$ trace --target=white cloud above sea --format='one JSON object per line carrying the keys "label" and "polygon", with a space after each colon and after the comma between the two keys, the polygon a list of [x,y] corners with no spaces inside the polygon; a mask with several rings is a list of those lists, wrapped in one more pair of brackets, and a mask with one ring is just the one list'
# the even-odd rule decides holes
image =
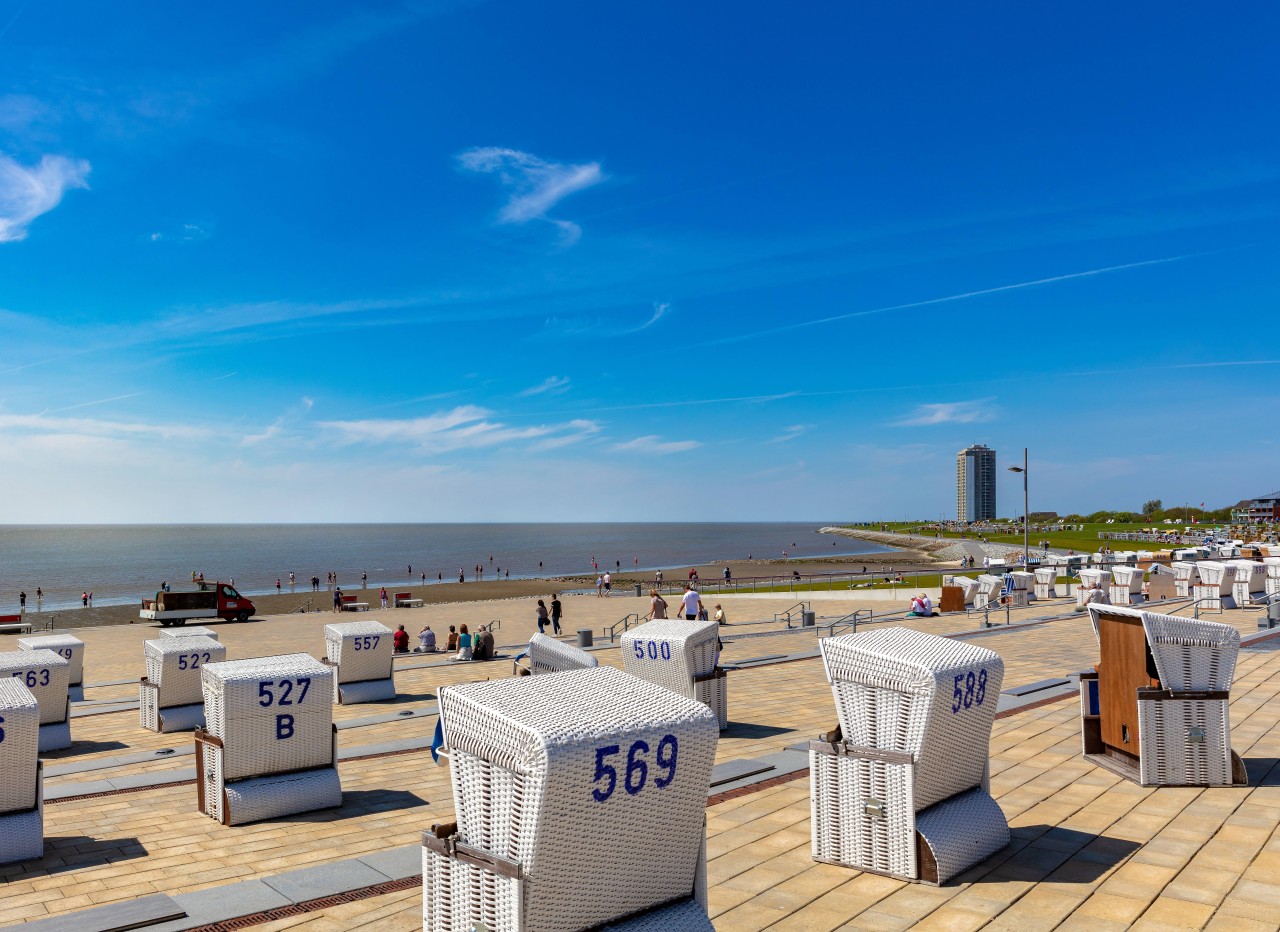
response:
{"label": "white cloud above sea", "polygon": [[562,423],[517,427],[493,420],[493,411],[477,406],[465,405],[424,417],[403,419],[372,419],[319,422],[317,426],[338,436],[340,442],[345,444],[370,443],[412,445],[422,452],[433,454],[492,447],[517,442],[538,442],[543,449],[566,446],[584,440],[600,431],[600,425],[591,420],[577,419]]}
{"label": "white cloud above sea", "polygon": [[638,453],[646,455],[668,455],[691,450],[701,446],[701,442],[693,440],[663,441],[658,435],[646,435],[624,442],[614,444],[610,449],[615,452],[623,452]]}
{"label": "white cloud above sea", "polygon": [[562,200],[572,194],[595,186],[607,178],[598,162],[575,164],[551,162],[519,150],[497,147],[476,147],[460,153],[456,158],[460,167],[469,172],[495,175],[501,184],[510,191],[509,198],[498,213],[497,222],[501,224],[521,225],[536,220],[547,222],[559,229],[562,245],[570,245],[581,236],[581,228],[571,221],[549,217],[548,213]]}
{"label": "white cloud above sea", "polygon": [[67,189],[88,187],[86,180],[90,170],[89,162],[82,160],[74,160],[55,155],[44,155],[36,166],[26,167],[0,153],[0,243],[24,240],[30,224],[37,218],[57,207]]}
{"label": "white cloud above sea", "polygon": [[518,394],[523,397],[527,397],[545,394],[561,394],[569,389],[570,378],[566,376],[557,376],[553,375],[536,385],[523,390]]}
{"label": "white cloud above sea", "polygon": [[918,405],[910,414],[894,422],[894,426],[930,426],[946,424],[966,424],[990,421],[996,417],[998,410],[989,398],[977,400]]}

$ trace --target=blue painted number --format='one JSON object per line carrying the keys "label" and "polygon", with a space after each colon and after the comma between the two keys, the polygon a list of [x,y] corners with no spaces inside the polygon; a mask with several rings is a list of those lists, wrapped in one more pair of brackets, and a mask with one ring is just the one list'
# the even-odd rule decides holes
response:
{"label": "blue painted number", "polygon": [[637,639],[632,642],[635,655],[638,659],[646,659],[655,660],[659,658],[666,660],[671,660],[671,647],[669,642],[644,641]]}
{"label": "blue painted number", "polygon": [[[280,693],[278,698],[274,690],[277,684],[275,680],[260,681],[258,692],[260,706],[265,708],[275,704],[282,706],[299,705],[304,701],[309,687],[310,677],[299,677],[296,681],[288,679],[279,680]],[[295,700],[290,698],[296,684],[300,694]]]}
{"label": "blue painted number", "polygon": [[[648,782],[649,765],[644,756],[650,752],[650,746],[645,740],[637,740],[628,748],[623,786],[628,795],[635,796],[642,792]],[[593,782],[597,784],[606,781],[603,786],[598,786],[592,790],[592,796],[598,802],[605,802],[614,794],[618,780],[617,768],[607,760],[621,753],[620,745],[611,745],[596,749],[596,767]],[[661,739],[654,755],[656,767],[664,771],[663,775],[655,777],[652,784],[660,790],[670,785],[676,774],[678,755],[678,742],[675,736],[668,734]]]}
{"label": "blue painted number", "polygon": [[43,686],[49,685],[50,681],[50,672],[48,667],[38,671],[34,670],[20,671],[16,671],[12,673],[12,678],[17,678],[24,682],[28,687]]}
{"label": "blue painted number", "polygon": [[376,649],[380,640],[380,635],[362,636],[353,639],[353,644],[356,651]]}
{"label": "blue painted number", "polygon": [[972,671],[954,677],[952,710],[953,714],[958,712],[962,709],[969,709],[975,705],[981,706],[985,699],[988,676],[986,668],[979,668],[977,675]]}

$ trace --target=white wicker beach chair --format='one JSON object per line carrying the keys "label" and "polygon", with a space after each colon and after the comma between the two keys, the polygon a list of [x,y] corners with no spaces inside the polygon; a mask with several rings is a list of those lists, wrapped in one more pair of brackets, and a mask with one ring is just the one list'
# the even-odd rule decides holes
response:
{"label": "white wicker beach chair", "polygon": [[1078,608],[1094,603],[1105,604],[1109,603],[1109,589],[1112,577],[1110,569],[1100,568],[1081,568],[1080,573],[1080,584],[1076,594],[1076,604]]}
{"label": "white wicker beach chair", "polygon": [[84,642],[68,633],[18,638],[17,645],[20,650],[33,650],[46,649],[51,650],[68,661],[68,685],[73,701],[81,701],[83,697],[83,676]]}
{"label": "white wicker beach chair", "polygon": [[1262,562],[1242,559],[1229,561],[1236,568],[1233,583],[1232,596],[1237,607],[1243,607],[1252,603],[1254,599],[1263,595],[1266,589],[1267,568]]}
{"label": "white wicker beach chair", "polygon": [[43,854],[43,796],[41,764],[39,760],[40,712],[37,700],[28,687],[17,678],[0,679],[0,751],[0,864],[40,858]]}
{"label": "white wicker beach chair", "polygon": [[1090,619],[1099,642],[1100,662],[1096,670],[1081,673],[1083,751],[1086,758],[1115,773],[1146,786],[1242,786],[1247,780],[1242,761],[1230,748],[1229,693],[1240,643],[1239,631],[1229,625],[1123,607],[1090,606]]}
{"label": "white wicker beach chair", "polygon": [[214,629],[203,626],[181,626],[172,628],[161,628],[157,633],[162,638],[207,637],[215,641],[219,640],[218,632]]}
{"label": "white wicker beach chair", "polygon": [[351,704],[395,699],[396,695],[394,680],[394,650],[392,630],[378,621],[362,621],[326,625],[324,629],[327,654],[325,661],[335,669],[333,701],[340,704]]}
{"label": "white wicker beach chair", "polygon": [[201,667],[207,730],[199,729],[195,732],[198,809],[228,826],[341,805],[341,788],[336,767],[336,731],[332,722],[332,669],[304,653],[207,664]]}
{"label": "white wicker beach chair", "polygon": [[1035,573],[1027,571],[1014,571],[1009,574],[1010,578],[1009,593],[1013,595],[1014,604],[1025,604],[1035,600],[1036,596],[1035,589]]}
{"label": "white wicker beach chair", "polygon": [[1036,568],[1034,575],[1035,579],[1035,597],[1039,600],[1044,600],[1056,597],[1056,582],[1058,574],[1057,566]]}
{"label": "white wicker beach chair", "polygon": [[721,728],[727,727],[727,680],[724,672],[717,664],[720,647],[718,623],[676,619],[661,619],[648,622],[624,633],[620,644],[624,671],[705,704],[715,712]]}
{"label": "white wicker beach chair", "polygon": [[1264,557],[1262,562],[1266,568],[1265,593],[1268,595],[1274,595],[1280,592],[1280,557]]}
{"label": "white wicker beach chair", "polygon": [[1218,610],[1236,608],[1233,596],[1233,588],[1236,569],[1235,565],[1214,561],[1202,561],[1197,564],[1200,580],[1192,589],[1192,596],[1199,604],[1201,610]]}
{"label": "white wicker beach chair", "polygon": [[161,638],[145,641],[143,645],[146,673],[139,683],[141,727],[156,732],[171,732],[191,730],[205,726],[204,698],[201,671],[205,664],[223,662],[226,658],[226,648],[218,642],[204,637]]}
{"label": "white wicker beach chair", "polygon": [[703,704],[610,667],[443,687],[440,691],[441,721],[455,802],[457,823],[437,826],[423,836],[424,932],[459,932],[486,927],[491,932],[568,932],[597,927],[710,932],[705,907],[705,810],[717,740],[717,724]]}
{"label": "white wicker beach chair", "polygon": [[975,598],[977,594],[979,586],[977,580],[969,577],[961,576],[943,576],[942,586],[946,587],[951,586],[963,588],[964,594],[964,603],[966,606],[974,604]]}
{"label": "white wicker beach chair", "polygon": [[825,639],[820,642],[826,672],[833,689],[840,729],[810,743],[812,852],[815,859],[909,880],[940,884],[1007,845],[1010,835],[1005,817],[988,792],[989,741],[1003,677],[1003,662],[997,653],[971,644],[906,629],[897,628]]}
{"label": "white wicker beach chair", "polygon": [[1179,598],[1191,598],[1193,587],[1199,583],[1199,574],[1195,562],[1176,561],[1170,564],[1174,574],[1175,590]]}
{"label": "white wicker beach chair", "polygon": [[584,650],[540,633],[534,633],[530,639],[526,654],[527,666],[516,665],[518,673],[539,674],[562,672],[567,670],[596,668],[599,660],[592,654]]}
{"label": "white wicker beach chair", "polygon": [[39,751],[46,752],[64,749],[71,745],[69,714],[70,709],[69,678],[70,663],[66,658],[46,649],[0,652],[0,679],[16,679],[29,689],[37,701],[40,711]]}
{"label": "white wicker beach chair", "polygon": [[1143,602],[1142,586],[1144,581],[1144,572],[1136,566],[1119,565],[1112,568],[1112,580],[1109,590],[1109,598],[1111,603],[1117,605],[1125,605]]}
{"label": "white wicker beach chair", "polygon": [[983,574],[976,579],[977,589],[973,603],[975,608],[982,608],[997,605],[1005,587],[1003,577],[990,574]]}

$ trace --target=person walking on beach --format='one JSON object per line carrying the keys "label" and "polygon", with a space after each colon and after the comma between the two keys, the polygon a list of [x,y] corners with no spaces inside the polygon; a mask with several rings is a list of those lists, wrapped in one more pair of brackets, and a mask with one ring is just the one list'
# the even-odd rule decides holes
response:
{"label": "person walking on beach", "polygon": [[295,573],[291,570],[288,575],[289,575],[290,584],[291,588],[295,585]]}
{"label": "person walking on beach", "polygon": [[367,588],[367,572],[362,571],[361,577],[362,589]]}
{"label": "person walking on beach", "polygon": [[380,589],[380,605],[381,609],[386,610],[388,607],[388,595],[385,586]]}
{"label": "person walking on beach", "polygon": [[277,595],[281,594],[281,579],[277,578],[275,585]]}
{"label": "person walking on beach", "polygon": [[41,605],[43,595],[42,590],[39,586],[36,591],[36,598],[37,610],[39,610]]}
{"label": "person walking on beach", "polygon": [[686,620],[697,620],[698,614],[702,609],[702,605],[699,593],[690,584],[686,584],[684,593],[681,599],[681,613]]}
{"label": "person walking on beach", "polygon": [[595,584],[597,591],[597,598],[602,597],[603,591],[603,577],[598,575]]}
{"label": "person walking on beach", "polygon": [[342,592],[340,587],[335,587],[333,597],[333,612],[337,613],[342,610]]}
{"label": "person walking on beach", "polygon": [[604,594],[605,598],[611,596],[611,575],[606,571],[602,578]]}
{"label": "person walking on beach", "polygon": [[538,598],[536,610],[536,623],[540,634],[545,634],[545,626],[548,620],[548,611],[543,600]]}
{"label": "person walking on beach", "polygon": [[725,584],[727,585],[731,584],[732,578],[731,570],[729,566],[725,566],[722,574]]}
{"label": "person walking on beach", "polygon": [[26,599],[26,595],[25,591],[20,591],[19,599],[20,603],[20,614],[25,614]]}
{"label": "person walking on beach", "polygon": [[655,589],[650,591],[651,603],[651,617],[655,620],[666,619],[667,615],[668,603],[663,599],[658,590]]}
{"label": "person walking on beach", "polygon": [[557,636],[561,634],[561,626],[560,622],[562,615],[562,606],[557,593],[553,593],[550,609],[551,620],[553,629],[553,634]]}
{"label": "person walking on beach", "polygon": [[89,599],[88,591],[82,591],[82,607],[87,607]]}

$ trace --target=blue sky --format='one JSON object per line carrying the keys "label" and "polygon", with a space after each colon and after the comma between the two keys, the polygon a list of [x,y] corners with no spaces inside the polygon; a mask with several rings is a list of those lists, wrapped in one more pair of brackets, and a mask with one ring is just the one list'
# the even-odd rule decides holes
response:
{"label": "blue sky", "polygon": [[[41,4],[0,0],[0,468],[7,481],[0,522],[853,519],[953,514],[955,451],[975,441],[998,448],[1003,466],[1031,448],[1033,509],[1135,508],[1148,498],[1220,505],[1280,486],[1270,414],[1277,406],[1280,178],[1274,6],[972,4],[499,4],[495,3]],[[1005,473],[1000,514],[1020,511],[1019,479]]]}

